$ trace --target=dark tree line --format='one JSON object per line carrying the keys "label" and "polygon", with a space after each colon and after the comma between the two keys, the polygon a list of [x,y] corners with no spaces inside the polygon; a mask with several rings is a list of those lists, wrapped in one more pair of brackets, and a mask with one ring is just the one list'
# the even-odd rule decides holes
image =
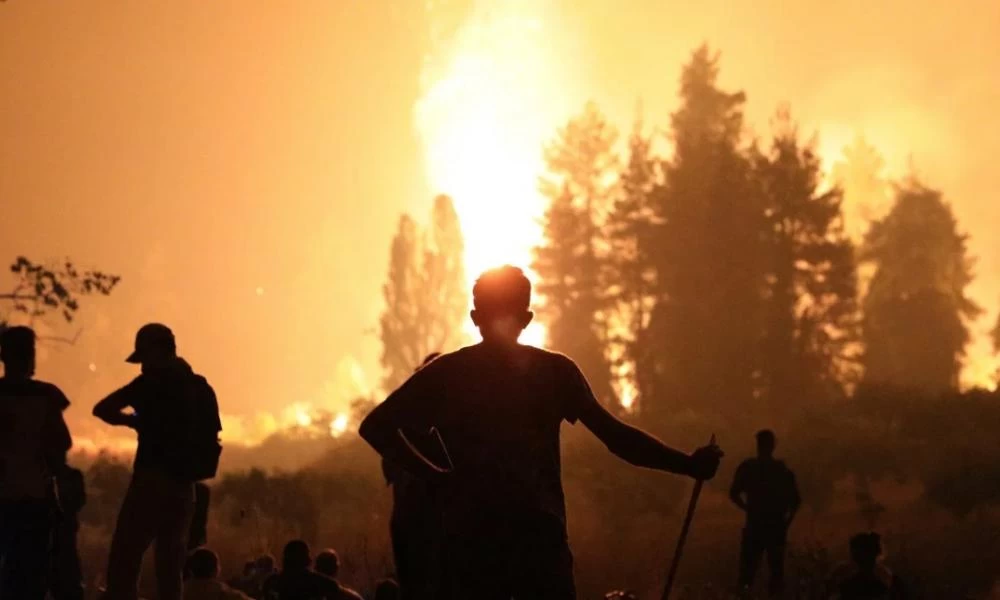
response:
{"label": "dark tree line", "polygon": [[[560,130],[546,150],[548,169],[540,188],[550,202],[545,218],[545,242],[535,250],[543,305],[539,315],[549,328],[549,345],[577,358],[603,400],[616,405],[617,375],[630,372],[638,391],[638,417],[656,429],[686,413],[713,423],[786,422],[812,407],[849,397],[861,382],[902,386],[925,392],[956,390],[970,322],[980,312],[964,292],[973,277],[965,240],[944,198],[913,175],[896,186],[888,214],[864,225],[861,243],[853,242],[845,223],[844,194],[865,205],[869,217],[886,189],[878,152],[859,137],[848,149],[832,175],[823,172],[813,139],[803,137],[787,107],[778,108],[765,139],[751,137],[744,119],[745,93],[719,88],[719,57],[704,46],[695,51],[680,77],[680,104],[663,139],[647,133],[640,117],[622,150],[615,129],[592,103]],[[859,271],[866,274],[864,290],[859,285]]]}

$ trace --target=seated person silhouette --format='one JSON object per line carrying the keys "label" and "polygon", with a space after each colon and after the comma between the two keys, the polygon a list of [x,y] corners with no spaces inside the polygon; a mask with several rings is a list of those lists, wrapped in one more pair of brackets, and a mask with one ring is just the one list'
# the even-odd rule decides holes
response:
{"label": "seated person silhouette", "polygon": [[901,581],[886,567],[880,561],[882,553],[881,537],[874,532],[856,534],[850,541],[851,566],[847,573],[842,574],[837,589],[839,600],[900,600],[906,597],[905,591]]}
{"label": "seated person silhouette", "polygon": [[358,594],[342,586],[334,579],[312,570],[313,562],[308,544],[301,540],[294,540],[287,543],[284,549],[282,560],[282,571],[271,576],[265,584],[263,597],[267,600],[312,600],[318,598],[329,600],[362,600]]}

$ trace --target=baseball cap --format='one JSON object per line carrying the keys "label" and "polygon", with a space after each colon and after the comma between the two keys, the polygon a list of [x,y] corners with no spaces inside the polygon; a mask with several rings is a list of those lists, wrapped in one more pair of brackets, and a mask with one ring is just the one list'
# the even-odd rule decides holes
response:
{"label": "baseball cap", "polygon": [[127,357],[126,362],[136,364],[141,363],[152,353],[161,353],[165,351],[173,354],[176,350],[176,345],[173,333],[167,326],[157,323],[150,323],[140,328],[136,335],[134,351]]}

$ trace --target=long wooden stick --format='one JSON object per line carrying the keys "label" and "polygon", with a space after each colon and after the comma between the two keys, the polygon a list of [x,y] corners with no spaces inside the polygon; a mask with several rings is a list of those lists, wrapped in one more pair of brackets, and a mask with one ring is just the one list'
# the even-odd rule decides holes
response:
{"label": "long wooden stick", "polygon": [[[696,481],[689,503],[686,515],[670,567],[661,600],[669,600],[670,595],[678,570],[684,547],[687,538],[704,481],[700,479]],[[716,436],[712,434],[709,444],[710,446],[716,444]]]}

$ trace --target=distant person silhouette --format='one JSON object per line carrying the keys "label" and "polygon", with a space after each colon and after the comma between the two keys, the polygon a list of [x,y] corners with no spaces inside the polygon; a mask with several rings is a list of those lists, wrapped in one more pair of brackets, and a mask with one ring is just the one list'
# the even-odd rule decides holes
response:
{"label": "distant person silhouette", "polygon": [[85,480],[82,471],[65,465],[56,474],[55,529],[53,535],[53,544],[50,583],[50,591],[54,600],[82,600],[85,594],[81,561],[78,550],[79,514],[86,502]]}
{"label": "distant person silhouette", "polygon": [[301,540],[294,540],[287,543],[283,552],[281,571],[269,578],[264,587],[264,599],[269,600],[362,600],[360,595],[353,591],[340,585],[335,579],[319,573],[312,569],[313,562],[308,544]]}
{"label": "distant person silhouette", "polygon": [[[389,459],[383,459],[383,474],[393,490],[393,508],[390,520],[390,529],[396,573],[403,600],[421,600],[434,598],[436,580],[439,573],[437,554],[439,549],[440,516],[432,484],[425,480],[415,477]],[[437,463],[443,464],[447,462],[438,438],[428,432],[409,429],[399,433],[420,452]],[[432,353],[426,357],[418,369],[422,368],[438,357],[441,353]]]}
{"label": "distant person silhouette", "polygon": [[246,563],[242,576],[230,581],[230,586],[240,590],[254,598],[263,598],[264,586],[268,579],[276,573],[274,556],[263,554],[253,561]]}
{"label": "distant person silhouette", "polygon": [[[441,501],[445,546],[442,555],[448,583],[435,594],[438,599],[469,600],[562,600],[576,598],[572,557],[567,541],[564,500],[561,479],[559,434],[562,421],[580,421],[621,458],[636,465],[708,479],[715,475],[722,454],[716,446],[703,448],[689,455],[670,448],[655,438],[615,418],[595,397],[579,368],[565,356],[518,343],[519,336],[534,316],[529,310],[531,285],[520,269],[506,266],[486,272],[474,284],[472,319],[484,337],[481,343],[443,355],[418,371],[369,414],[360,427],[360,435],[382,455],[413,474],[442,487]],[[434,464],[397,433],[403,429],[439,430],[455,468]]]}
{"label": "distant person silhouette", "polygon": [[875,532],[858,533],[850,539],[850,553],[853,565],[849,571],[841,576],[837,591],[839,600],[902,600],[907,597],[901,581],[887,568],[879,560],[882,554],[881,536]]}
{"label": "distant person silhouette", "polygon": [[[339,582],[340,564],[339,556],[335,550],[331,549],[325,549],[318,554],[316,558],[314,567],[316,572]],[[341,584],[342,589],[347,593],[357,595],[357,592]]]}
{"label": "distant person silhouette", "polygon": [[377,584],[373,600],[400,600],[401,596],[401,592],[400,585],[395,581],[391,579],[386,579],[381,581]]}
{"label": "distant person silhouette", "polygon": [[185,583],[183,593],[183,600],[250,600],[249,596],[240,591],[233,589],[218,579],[220,570],[218,556],[212,551],[206,548],[200,548],[193,551],[189,556],[187,562],[187,570],[190,577]]}
{"label": "distant person silhouette", "polygon": [[163,324],[149,324],[141,328],[136,337],[134,351],[126,361],[141,365],[142,373],[128,384],[100,401],[93,410],[94,415],[111,425],[131,427],[139,433],[132,478],[120,511],[108,558],[106,600],[132,600],[136,598],[143,555],[155,541],[155,560],[158,600],[180,600],[182,591],[182,573],[196,500],[195,482],[215,475],[221,450],[217,440],[221,425],[215,393],[204,377],[195,374],[189,364],[177,355],[173,333]]}
{"label": "distant person silhouette", "polygon": [[771,430],[763,430],[756,433],[757,457],[746,460],[739,465],[730,489],[730,497],[733,503],[747,514],[741,544],[739,584],[742,590],[752,588],[762,555],[766,554],[770,573],[768,589],[772,596],[779,596],[784,588],[784,560],[787,532],[801,504],[797,483],[794,474],[782,461],[775,459],[776,437]]}
{"label": "distant person silhouette", "polygon": [[41,600],[47,595],[53,528],[54,476],[66,468],[66,454],[73,444],[62,413],[70,403],[57,386],[34,379],[36,334],[30,328],[17,326],[4,329],[0,335],[0,360],[4,365],[4,375],[0,380],[0,599]]}

